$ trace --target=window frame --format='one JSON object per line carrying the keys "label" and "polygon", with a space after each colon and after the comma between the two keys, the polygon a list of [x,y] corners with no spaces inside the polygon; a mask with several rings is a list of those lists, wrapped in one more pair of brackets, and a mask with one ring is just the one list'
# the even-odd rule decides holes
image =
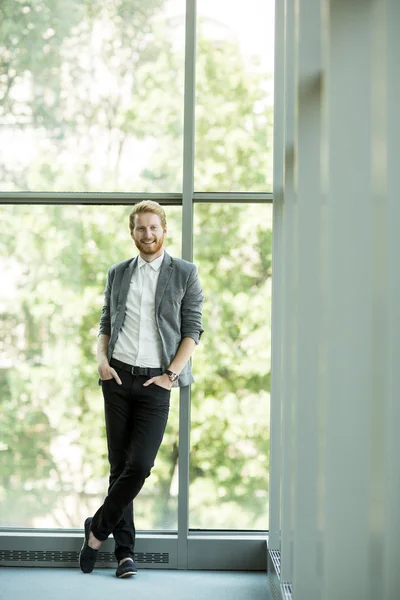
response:
{"label": "window frame", "polygon": [[[146,558],[138,561],[142,568],[215,569],[266,570],[267,560],[267,531],[235,531],[189,530],[189,461],[190,439],[190,386],[180,389],[179,412],[179,447],[178,532],[162,532],[140,531],[137,535],[137,552]],[[182,193],[42,192],[0,192],[0,204],[47,205],[69,204],[90,205],[132,205],[141,200],[152,199],[164,206],[182,206],[182,258],[189,261],[193,260],[193,215],[195,203],[273,203],[273,193],[231,192],[194,192],[195,83],[196,51],[196,0],[186,0],[185,49],[185,66]],[[77,530],[4,528],[0,529],[0,560],[4,566],[71,566],[76,559],[70,554],[80,549],[82,532]],[[113,567],[113,540],[109,539],[103,544],[99,566]],[[153,557],[168,555],[168,562],[159,562]]]}

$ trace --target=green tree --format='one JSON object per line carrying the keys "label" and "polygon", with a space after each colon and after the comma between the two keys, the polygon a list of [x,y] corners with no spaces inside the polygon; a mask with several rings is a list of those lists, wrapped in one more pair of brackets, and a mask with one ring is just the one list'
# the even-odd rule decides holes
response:
{"label": "green tree", "polygon": [[[142,189],[144,180],[138,182],[134,175],[121,172],[121,160],[129,160],[132,140],[154,139],[169,134],[170,130],[182,130],[179,98],[182,94],[182,61],[165,35],[167,24],[158,18],[164,0],[121,0],[99,4],[90,0],[55,3],[49,0],[35,0],[28,2],[5,0],[0,9],[0,119],[3,123],[4,143],[10,144],[12,140],[6,137],[7,130],[22,131],[34,138],[34,158],[29,161],[10,161],[7,153],[0,162],[2,186],[6,190],[86,191],[97,190],[106,191]],[[159,93],[169,90],[160,103]]]}

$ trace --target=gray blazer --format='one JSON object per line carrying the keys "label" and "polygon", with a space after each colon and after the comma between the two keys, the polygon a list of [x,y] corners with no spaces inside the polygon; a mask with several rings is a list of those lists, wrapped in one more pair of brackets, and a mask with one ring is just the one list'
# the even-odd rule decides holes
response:
{"label": "gray blazer", "polygon": [[[185,337],[191,337],[198,344],[203,331],[202,324],[202,306],[204,297],[199,281],[196,267],[193,263],[180,259],[171,257],[168,253],[164,251],[164,257],[161,267],[156,291],[155,306],[155,316],[162,343],[162,369],[167,369],[175,356],[181,341]],[[132,275],[139,259],[136,257],[114,265],[109,269],[99,330],[99,335],[104,334],[110,336],[107,359],[111,359],[119,332],[124,322],[127,297]],[[188,385],[194,381],[190,360],[181,372],[178,381],[173,384],[181,387]]]}

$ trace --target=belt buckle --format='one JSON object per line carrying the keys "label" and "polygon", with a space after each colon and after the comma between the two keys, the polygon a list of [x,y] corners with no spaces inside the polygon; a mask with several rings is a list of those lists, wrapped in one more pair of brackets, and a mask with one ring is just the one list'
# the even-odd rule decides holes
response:
{"label": "belt buckle", "polygon": [[142,375],[146,375],[147,369],[147,368],[135,366],[132,366],[132,375],[137,375],[141,376]]}

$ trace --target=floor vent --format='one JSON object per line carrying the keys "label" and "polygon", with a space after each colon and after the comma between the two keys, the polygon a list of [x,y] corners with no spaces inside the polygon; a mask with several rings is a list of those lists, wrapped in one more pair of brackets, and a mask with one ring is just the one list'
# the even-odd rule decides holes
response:
{"label": "floor vent", "polygon": [[134,560],[139,564],[145,563],[148,564],[169,564],[169,553],[134,553]]}
{"label": "floor vent", "polygon": [[[134,559],[136,563],[141,564],[169,564],[169,553],[149,552],[138,552],[134,554]],[[114,563],[116,560],[114,554],[110,552],[99,552],[98,558],[96,564],[101,562],[106,563]]]}
{"label": "floor vent", "polygon": [[279,551],[269,550],[268,553],[268,577],[273,600],[292,600],[292,584],[280,581],[281,556]]}
{"label": "floor vent", "polygon": [[274,564],[274,566],[278,576],[280,576],[280,552],[275,550],[270,550],[269,552],[271,557]]}
{"label": "floor vent", "polygon": [[[39,565],[59,563],[68,564],[75,564],[78,562],[79,552],[69,551],[47,551],[31,550],[27,551],[23,550],[0,550],[0,563],[12,563],[17,566],[18,564],[22,566],[25,563],[36,563]],[[144,553],[139,552],[134,554],[134,560],[139,564],[144,564],[165,565],[169,564],[169,553],[151,552]],[[97,564],[105,563],[115,565],[116,561],[114,554],[110,552],[99,552],[97,560]]]}
{"label": "floor vent", "polygon": [[0,553],[0,562],[8,562],[23,563],[27,562],[48,563],[76,563],[78,559],[78,552],[56,551],[38,551],[32,550],[28,551],[20,550],[2,550]]}
{"label": "floor vent", "polygon": [[281,586],[282,591],[284,600],[292,600],[292,588],[291,584],[287,583],[282,583]]}

